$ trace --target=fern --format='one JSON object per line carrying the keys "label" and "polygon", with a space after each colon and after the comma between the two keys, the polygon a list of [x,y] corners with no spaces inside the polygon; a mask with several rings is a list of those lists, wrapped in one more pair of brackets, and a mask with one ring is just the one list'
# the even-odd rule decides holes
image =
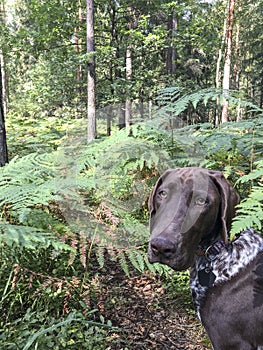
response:
{"label": "fern", "polygon": [[[31,243],[25,243],[17,230],[10,238],[28,245],[38,245],[32,242],[43,234],[43,245],[51,245],[44,238],[53,239],[50,233],[55,224],[45,225],[44,221],[49,222],[54,214],[58,220],[64,219],[65,225],[77,233],[84,232],[88,239],[94,240],[95,246],[104,247],[111,255],[111,249],[121,251],[120,262],[127,274],[131,263],[139,272],[147,267],[156,272],[156,268],[148,264],[146,254],[137,249],[148,240],[147,212],[146,208],[149,194],[158,175],[168,168],[172,167],[194,165],[208,165],[212,168],[222,168],[231,176],[238,173],[239,169],[247,171],[249,166],[262,154],[262,142],[263,118],[258,117],[248,121],[226,124],[217,128],[210,124],[186,126],[178,119],[178,127],[174,127],[173,118],[189,107],[197,108],[200,101],[206,104],[216,99],[223,91],[203,90],[190,95],[185,95],[183,90],[171,88],[162,92],[160,96],[160,107],[151,120],[133,125],[130,129],[116,132],[110,137],[96,141],[87,145],[85,138],[78,135],[85,135],[85,131],[78,128],[61,143],[61,147],[55,152],[44,154],[34,153],[21,158],[14,158],[10,163],[0,170],[0,184],[2,191],[0,195],[0,205],[2,209],[2,221],[6,223],[11,222],[25,233],[30,231],[33,238]],[[103,267],[104,261],[103,248],[98,248],[96,254],[99,265]],[[251,209],[250,213],[254,224],[259,224],[253,213],[257,210]],[[52,204],[57,208],[55,214],[51,211]],[[233,101],[237,101],[237,97],[233,97]],[[251,104],[243,104],[252,108]],[[258,179],[258,172],[254,180]]]}
{"label": "fern", "polygon": [[137,271],[143,272],[145,268],[145,263],[143,253],[135,249],[132,249],[127,251],[127,255],[129,259],[129,260],[134,267]]}
{"label": "fern", "polygon": [[15,247],[30,249],[38,249],[52,247],[56,250],[63,250],[72,251],[71,247],[57,240],[51,232],[47,232],[38,228],[35,228],[27,226],[12,225],[8,223],[0,222],[0,226],[1,238],[2,243],[12,247],[17,246]]}
{"label": "fern", "polygon": [[49,201],[53,200],[57,197],[54,196],[55,190],[53,178],[52,157],[47,154],[43,155],[31,154],[19,159],[17,158],[12,159],[11,162],[4,167],[0,169],[0,185],[1,189],[0,198],[0,206],[6,206],[16,212],[19,217],[23,218],[25,209],[33,207],[39,204],[48,205]]}
{"label": "fern", "polygon": [[242,176],[239,181],[242,183],[243,183],[247,182],[252,181],[252,182],[256,180],[258,181],[262,181],[263,177],[263,160],[253,163],[256,167],[256,169],[255,169],[249,174]]}
{"label": "fern", "polygon": [[130,276],[130,271],[126,256],[124,251],[121,251],[118,256],[118,260],[120,263],[120,265],[127,276]]}
{"label": "fern", "polygon": [[95,251],[96,257],[100,267],[101,269],[104,266],[105,262],[105,247],[103,246],[100,246],[96,247]]}
{"label": "fern", "polygon": [[[158,101],[160,105],[164,110],[161,111],[162,114],[165,111],[173,114],[172,117],[175,117],[186,110],[189,106],[193,106],[194,109],[196,109],[198,104],[202,101],[206,107],[208,101],[215,101],[220,100],[221,104],[226,95],[225,90],[212,88],[199,90],[191,94],[185,94],[185,91],[183,89],[176,87],[169,87],[159,91]],[[231,105],[240,105],[245,108],[250,108],[254,112],[262,113],[262,111],[259,107],[248,101],[242,100],[239,95],[239,92],[235,91],[227,92],[227,98]]]}
{"label": "fern", "polygon": [[0,199],[0,208],[2,207],[0,226],[2,234],[2,239],[5,244],[10,245],[14,244],[23,248],[37,249],[38,248],[47,248],[52,245],[54,249],[59,249],[70,250],[71,248],[66,245],[59,242],[51,232],[51,227],[57,225],[58,221],[55,220],[49,212],[49,204],[56,201],[60,198],[56,193],[56,188],[54,180],[54,154],[40,154],[34,153],[20,158],[15,157],[4,167],[0,168],[0,184],[1,188]]}
{"label": "fern", "polygon": [[111,260],[115,262],[118,261],[121,267],[127,276],[130,276],[131,267],[136,270],[142,273],[147,269],[156,275],[161,275],[166,272],[169,268],[167,266],[159,264],[150,264],[148,258],[147,253],[143,250],[136,247],[129,247],[128,249],[126,248],[118,249],[117,251],[111,252],[109,256]]}
{"label": "fern", "polygon": [[241,231],[251,227],[261,230],[262,226],[263,218],[263,181],[262,183],[263,175],[263,160],[256,163],[257,167],[254,171],[247,175],[242,176],[238,181],[242,183],[257,180],[258,184],[255,184],[252,188],[251,192],[247,198],[242,201],[237,207],[237,215],[232,223],[231,234],[233,236]]}

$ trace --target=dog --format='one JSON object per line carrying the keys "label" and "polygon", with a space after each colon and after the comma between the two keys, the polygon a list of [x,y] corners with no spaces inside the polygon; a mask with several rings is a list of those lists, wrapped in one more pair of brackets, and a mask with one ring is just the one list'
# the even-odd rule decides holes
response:
{"label": "dog", "polygon": [[239,196],[232,186],[220,171],[209,170],[196,167],[168,169],[158,180],[149,198],[150,224],[150,238],[148,250],[148,258],[150,263],[157,263],[166,264],[176,271],[181,271],[190,268],[190,288],[197,313],[211,341],[214,350],[263,350],[263,239],[252,227],[240,233],[234,240],[230,241],[229,234],[232,220],[235,215],[235,208],[239,201]]}

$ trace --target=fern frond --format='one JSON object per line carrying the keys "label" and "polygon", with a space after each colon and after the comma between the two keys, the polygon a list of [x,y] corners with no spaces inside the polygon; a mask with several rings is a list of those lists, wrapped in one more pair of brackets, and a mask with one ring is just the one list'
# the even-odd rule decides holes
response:
{"label": "fern frond", "polygon": [[49,201],[54,200],[55,186],[54,187],[53,175],[52,158],[49,154],[45,155],[31,154],[24,157],[11,159],[11,162],[4,167],[0,169],[0,185],[1,189],[0,196],[0,206],[6,205],[10,208],[18,213],[18,215],[22,215],[25,209],[28,208],[33,207],[38,204],[47,205]]}
{"label": "fern frond", "polygon": [[130,271],[126,256],[124,251],[120,251],[118,255],[118,260],[120,264],[120,265],[125,273],[129,278],[130,274]]}
{"label": "fern frond", "polygon": [[231,232],[231,236],[237,234],[241,231],[251,227],[261,230],[262,226],[263,218],[263,184],[259,184],[259,186],[253,186],[252,191],[247,198],[240,203],[237,207],[237,215],[234,219],[232,225]]}
{"label": "fern frond", "polygon": [[[263,178],[263,166],[261,167],[258,166],[258,168],[254,170],[250,173],[241,177],[239,180],[239,182],[243,183],[248,182],[252,180],[254,180],[259,179],[259,180]],[[261,164],[261,161],[260,163],[257,164]]]}
{"label": "fern frond", "polygon": [[144,258],[145,253],[136,249],[135,249],[132,248],[127,251],[127,256],[129,260],[136,270],[141,272],[144,271],[145,267]]}
{"label": "fern frond", "polygon": [[259,107],[252,103],[241,98],[238,91],[227,91],[227,95],[225,90],[212,88],[198,90],[198,91],[191,94],[185,94],[185,90],[178,87],[170,87],[159,91],[158,101],[161,106],[168,112],[173,114],[173,117],[177,116],[184,111],[191,105],[196,109],[199,102],[203,102],[206,106],[209,100],[214,101],[219,100],[222,104],[223,99],[227,97],[230,104],[235,106],[240,105],[243,107],[249,108],[255,112],[262,113],[262,111]]}
{"label": "fern frond", "polygon": [[170,268],[165,265],[159,264],[160,263],[150,264],[149,262],[147,254],[144,255],[145,267],[155,275],[162,275],[169,270],[170,271],[169,269]]}
{"label": "fern frond", "polygon": [[97,248],[96,246],[95,252],[97,261],[99,264],[100,268],[103,268],[105,263],[105,247],[103,246],[98,246]]}
{"label": "fern frond", "polygon": [[0,222],[1,242],[9,246],[15,246],[19,247],[33,250],[39,248],[47,248],[51,246],[56,250],[62,250],[71,251],[72,249],[68,245],[57,240],[52,233],[36,228],[26,226],[12,225],[4,222]]}

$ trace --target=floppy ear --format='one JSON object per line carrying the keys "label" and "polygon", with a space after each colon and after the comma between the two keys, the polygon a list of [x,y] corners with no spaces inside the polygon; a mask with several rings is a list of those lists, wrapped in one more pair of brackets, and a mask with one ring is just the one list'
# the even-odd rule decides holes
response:
{"label": "floppy ear", "polygon": [[159,188],[163,181],[165,177],[166,177],[173,171],[175,171],[175,169],[168,169],[159,177],[152,191],[151,192],[148,202],[148,206],[150,214],[151,217],[155,209],[154,205],[154,201],[153,200],[157,189]]}
{"label": "floppy ear", "polygon": [[213,180],[218,189],[220,194],[221,204],[220,213],[221,217],[222,229],[222,238],[227,244],[229,236],[228,233],[231,227],[231,223],[233,218],[235,214],[235,208],[239,201],[239,196],[232,186],[229,182],[220,171],[209,171],[209,174]]}

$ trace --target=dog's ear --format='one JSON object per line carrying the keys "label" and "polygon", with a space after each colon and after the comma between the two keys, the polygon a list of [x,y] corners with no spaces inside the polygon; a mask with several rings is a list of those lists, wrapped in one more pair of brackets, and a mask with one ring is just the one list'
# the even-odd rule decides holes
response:
{"label": "dog's ear", "polygon": [[168,169],[159,177],[154,187],[151,192],[148,202],[148,206],[150,214],[151,217],[155,210],[156,209],[154,205],[154,197],[157,190],[161,185],[162,184],[164,179],[172,172],[176,170],[174,169]]}
{"label": "dog's ear", "polygon": [[228,233],[231,227],[231,223],[233,218],[235,214],[235,208],[239,201],[239,196],[235,190],[229,182],[220,171],[214,171],[210,170],[209,174],[213,180],[218,189],[220,194],[221,204],[221,209],[220,211],[222,227],[222,237],[226,244],[229,238],[229,234]]}

